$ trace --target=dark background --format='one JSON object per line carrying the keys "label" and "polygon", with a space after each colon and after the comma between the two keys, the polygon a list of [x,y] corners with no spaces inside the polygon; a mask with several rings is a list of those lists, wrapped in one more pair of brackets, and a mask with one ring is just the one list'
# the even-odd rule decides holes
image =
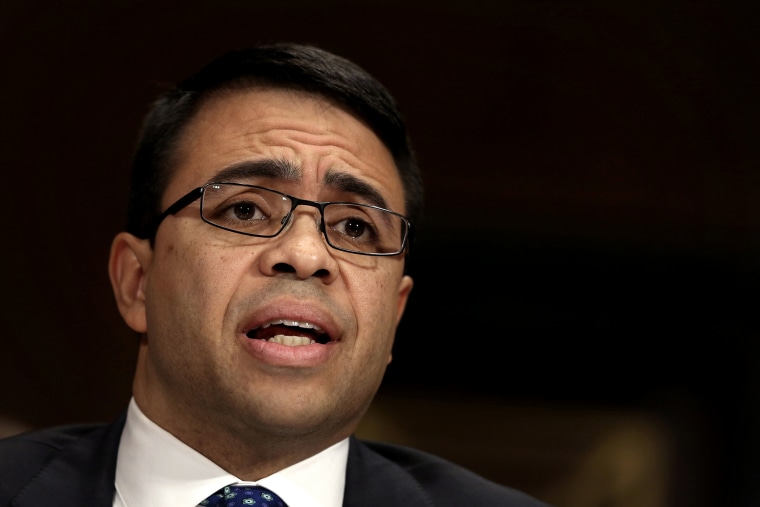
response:
{"label": "dark background", "polygon": [[428,396],[488,396],[509,403],[633,409],[656,414],[669,424],[678,453],[671,505],[759,506],[760,388],[757,308],[760,254],[758,65],[760,58],[759,24],[751,2],[685,1],[326,1],[114,2],[49,1],[6,2],[0,9],[3,54],[0,83],[2,159],[2,346],[0,350],[0,413],[32,427],[115,417],[128,399],[136,342],[116,312],[105,269],[111,240],[124,221],[129,158],[141,118],[154,95],[223,50],[260,41],[283,40],[314,43],[352,59],[383,81],[402,104],[427,182],[428,213],[413,255],[416,284],[383,390],[423,392]]}

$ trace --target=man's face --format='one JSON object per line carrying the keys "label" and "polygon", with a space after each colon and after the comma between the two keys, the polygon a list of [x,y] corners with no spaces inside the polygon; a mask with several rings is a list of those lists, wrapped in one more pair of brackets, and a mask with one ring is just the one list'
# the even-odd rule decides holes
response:
{"label": "man's face", "polygon": [[[143,272],[138,297],[142,306],[123,313],[131,327],[144,334],[135,381],[135,397],[143,411],[171,432],[212,430],[239,434],[246,431],[342,438],[353,430],[377,389],[391,357],[392,342],[413,281],[403,274],[403,256],[371,257],[341,252],[328,246],[318,228],[319,210],[300,205],[287,228],[276,238],[253,238],[218,229],[200,220],[198,201],[161,222],[152,250],[137,242]],[[210,100],[200,110],[180,139],[178,162],[162,201],[162,210],[193,188],[215,180],[234,181],[268,187],[308,200],[366,202],[362,193],[371,188],[386,201],[387,207],[404,214],[403,186],[389,151],[365,125],[344,111],[315,96],[288,91],[260,89],[230,93]],[[329,336],[329,343],[289,346],[262,340],[274,334],[315,337],[312,327]]]}

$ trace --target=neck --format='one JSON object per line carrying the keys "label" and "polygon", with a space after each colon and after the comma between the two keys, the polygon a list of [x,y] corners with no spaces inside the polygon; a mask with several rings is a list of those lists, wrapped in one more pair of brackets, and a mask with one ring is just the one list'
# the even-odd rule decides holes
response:
{"label": "neck", "polygon": [[228,472],[242,480],[255,481],[262,479],[312,456],[348,437],[353,431],[352,426],[339,432],[330,424],[308,430],[287,430],[272,424],[248,423],[244,424],[237,418],[193,413],[190,407],[185,410],[177,410],[155,402],[155,397],[141,396],[141,390],[136,386],[134,394],[136,403],[145,416],[160,427]]}
{"label": "neck", "polygon": [[206,433],[184,433],[174,435],[186,444],[202,454],[228,472],[244,481],[256,481],[280,471],[315,455],[348,436],[346,435],[331,441],[267,434],[247,435],[245,439],[230,435],[224,438]]}

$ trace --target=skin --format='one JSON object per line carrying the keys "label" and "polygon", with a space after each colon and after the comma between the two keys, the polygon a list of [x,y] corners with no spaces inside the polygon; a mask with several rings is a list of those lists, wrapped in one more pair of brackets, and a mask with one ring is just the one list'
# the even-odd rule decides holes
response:
{"label": "skin", "polygon": [[[200,219],[198,201],[161,223],[152,249],[149,242],[121,232],[112,243],[109,272],[118,307],[127,324],[141,335],[133,391],[138,406],[150,419],[242,480],[257,480],[316,453],[352,434],[367,409],[390,361],[395,333],[414,282],[403,274],[404,256],[372,257],[343,253],[329,247],[316,226],[320,214],[312,207],[299,207],[287,229],[274,239],[253,239],[212,227]],[[236,164],[266,160],[286,161],[296,171],[284,178],[271,176],[237,180],[259,184],[314,201],[362,200],[346,188],[336,188],[334,175],[349,175],[373,187],[393,211],[404,213],[402,184],[388,149],[360,120],[317,96],[275,89],[257,89],[217,95],[204,104],[181,139],[177,164],[162,201],[163,210],[191,189],[218,178],[217,172]],[[330,332],[333,342],[295,347],[248,339],[244,332],[276,317],[311,322]]]}

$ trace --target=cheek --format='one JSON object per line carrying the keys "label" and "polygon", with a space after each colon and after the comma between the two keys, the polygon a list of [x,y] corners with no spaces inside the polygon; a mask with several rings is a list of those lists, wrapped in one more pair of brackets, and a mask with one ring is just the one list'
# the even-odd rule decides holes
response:
{"label": "cheek", "polygon": [[376,344],[384,349],[389,348],[395,334],[398,306],[398,287],[400,274],[384,272],[382,276],[377,275],[364,277],[355,276],[351,278],[351,292],[353,296],[353,302],[360,326],[362,332],[373,336],[385,338],[387,340],[375,340]]}
{"label": "cheek", "polygon": [[[225,309],[229,303],[235,280],[239,279],[235,274],[236,265],[232,261],[236,258],[227,252],[217,252],[213,249],[192,243],[185,245],[170,243],[164,248],[156,251],[151,294],[154,299],[149,305],[159,311],[158,317],[177,328],[219,326],[223,318]],[[156,322],[160,327],[162,322]]]}

